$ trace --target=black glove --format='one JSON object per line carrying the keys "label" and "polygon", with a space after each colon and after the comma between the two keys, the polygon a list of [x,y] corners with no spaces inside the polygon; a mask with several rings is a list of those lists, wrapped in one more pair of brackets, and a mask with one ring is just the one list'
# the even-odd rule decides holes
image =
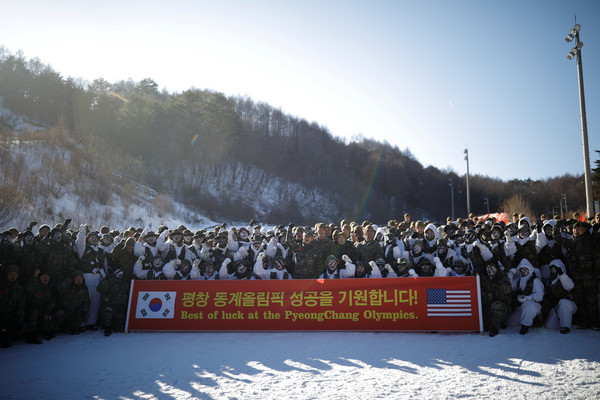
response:
{"label": "black glove", "polygon": [[250,226],[252,226],[256,224],[256,220],[255,219],[251,219],[249,223]]}
{"label": "black glove", "polygon": [[289,223],[288,226],[289,229],[293,229],[295,226],[295,224],[293,223]]}
{"label": "black glove", "polygon": [[230,275],[234,273],[235,271],[235,265],[234,267],[233,263],[229,263],[228,265],[227,263],[227,273]]}
{"label": "black glove", "polygon": [[155,276],[154,272],[151,268],[147,273],[146,275],[146,279],[151,280],[153,280]]}

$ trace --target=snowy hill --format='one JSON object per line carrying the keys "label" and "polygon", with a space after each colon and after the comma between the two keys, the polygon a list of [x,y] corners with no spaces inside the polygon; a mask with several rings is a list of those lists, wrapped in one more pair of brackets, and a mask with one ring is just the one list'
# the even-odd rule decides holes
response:
{"label": "snowy hill", "polygon": [[[240,166],[234,160],[216,176],[208,171],[195,174],[190,170],[171,183],[170,171],[162,171],[162,186],[167,189],[160,192],[135,178],[143,179],[143,169],[135,159],[119,156],[117,149],[106,148],[88,138],[74,138],[66,131],[59,128],[47,128],[13,113],[2,106],[0,96],[0,125],[3,129],[0,138],[0,163],[3,173],[0,188],[3,198],[0,203],[5,212],[0,214],[0,229],[12,227],[23,228],[34,220],[53,225],[71,217],[75,226],[84,223],[98,228],[104,224],[121,231],[130,226],[156,228],[160,225],[175,226],[182,224],[197,229],[210,227],[222,222],[219,217],[210,217],[211,206],[227,204],[236,215],[231,215],[225,220],[240,219],[239,225],[244,225],[252,218],[273,219],[272,224],[289,223],[289,219],[279,220],[292,208],[291,215],[311,215],[311,221],[320,219],[328,221],[340,211],[321,193],[284,180],[271,173],[252,166]],[[187,191],[186,204],[173,198],[170,193],[176,192],[181,185],[199,188]]]}

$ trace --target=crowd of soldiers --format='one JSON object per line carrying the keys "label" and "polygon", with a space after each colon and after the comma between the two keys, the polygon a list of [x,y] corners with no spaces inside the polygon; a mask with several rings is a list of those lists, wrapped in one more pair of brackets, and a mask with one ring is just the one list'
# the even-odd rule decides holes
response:
{"label": "crowd of soldiers", "polygon": [[360,223],[343,220],[339,225],[322,223],[309,227],[282,225],[264,228],[253,219],[247,227],[229,227],[225,224],[193,232],[182,225],[172,229],[162,225],[155,231],[132,227],[120,232],[105,226],[96,231],[83,224],[77,229],[69,229],[70,219],[53,227],[44,224],[34,233],[35,221],[22,231],[12,228],[0,234],[0,344],[5,348],[18,338],[36,344],[52,339],[57,332],[74,334],[103,328],[105,335],[124,330],[131,279],[172,280],[271,279],[312,279],[480,276],[484,328],[492,337],[505,327],[510,313],[518,313],[523,335],[533,326],[559,327],[561,333],[569,333],[573,322],[579,328],[599,329],[598,286],[600,279],[600,213],[588,222],[577,219],[548,218],[544,215],[534,222],[523,215],[514,215],[511,223],[473,217],[441,223],[414,221],[406,213],[403,221],[392,220],[382,227],[367,221]]}

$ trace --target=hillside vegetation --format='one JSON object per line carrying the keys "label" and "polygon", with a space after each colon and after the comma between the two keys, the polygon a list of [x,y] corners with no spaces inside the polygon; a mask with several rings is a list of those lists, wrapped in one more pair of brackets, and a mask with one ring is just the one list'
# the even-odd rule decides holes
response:
{"label": "hillside vegetation", "polygon": [[[108,82],[101,78],[88,82],[65,77],[35,58],[28,61],[22,53],[13,54],[0,47],[0,94],[4,108],[11,112],[0,117],[2,131],[0,153],[3,175],[1,184],[4,221],[27,220],[33,215],[60,217],[61,211],[48,206],[44,199],[51,197],[76,202],[80,215],[69,216],[84,219],[90,216],[119,221],[148,218],[143,215],[131,217],[127,213],[127,204],[145,203],[149,214],[183,218],[176,209],[190,210],[184,218],[199,219],[195,214],[210,218],[245,221],[255,218],[276,223],[312,223],[318,220],[337,221],[341,218],[384,222],[410,212],[414,217],[441,221],[451,214],[449,179],[453,181],[456,218],[466,215],[466,192],[464,176],[432,167],[423,167],[408,150],[360,137],[345,141],[332,135],[325,126],[286,114],[279,109],[246,97],[229,97],[221,93],[192,88],[181,93],[161,92],[154,80]],[[583,210],[585,198],[582,178],[568,175],[540,181],[506,181],[472,174],[470,178],[471,211],[479,215],[488,212],[483,199],[489,199],[490,212],[501,211],[517,194],[529,205],[531,214],[558,212],[563,193],[569,200],[569,210]],[[543,162],[533,150],[506,156],[518,163]],[[29,122],[29,129],[18,132],[14,115]],[[116,201],[125,203],[125,211],[117,214]]]}

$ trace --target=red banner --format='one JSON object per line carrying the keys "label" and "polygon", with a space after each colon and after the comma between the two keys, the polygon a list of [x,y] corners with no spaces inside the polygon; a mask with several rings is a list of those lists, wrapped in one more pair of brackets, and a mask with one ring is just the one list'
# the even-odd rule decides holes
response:
{"label": "red banner", "polygon": [[132,282],[126,331],[231,331],[235,330],[272,331],[290,330],[295,331],[319,330],[336,331],[482,331],[478,277],[443,277],[439,278],[397,278],[313,280],[261,280],[183,281],[153,281],[137,280]]}
{"label": "red banner", "polygon": [[508,221],[506,213],[490,213],[492,214],[487,214],[476,217],[480,220],[485,221],[486,219],[491,217],[496,219],[496,222],[504,221],[507,225],[509,221]]}

